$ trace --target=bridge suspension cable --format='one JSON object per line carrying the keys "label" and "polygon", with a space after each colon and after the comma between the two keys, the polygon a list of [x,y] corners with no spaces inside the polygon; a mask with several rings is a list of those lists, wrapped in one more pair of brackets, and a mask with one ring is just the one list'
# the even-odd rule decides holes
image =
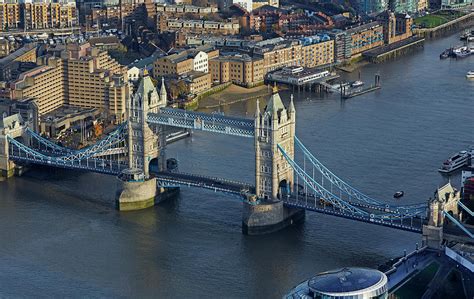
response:
{"label": "bridge suspension cable", "polygon": [[[308,196],[304,194],[305,201],[303,207],[318,210],[325,213],[316,200],[322,200],[325,208],[327,202],[333,208],[339,208],[343,214],[342,216],[370,222],[375,222],[389,226],[397,226],[409,230],[415,230],[413,227],[413,217],[421,218],[425,216],[425,210],[421,210],[417,208],[407,209],[381,209],[380,206],[373,207],[347,201],[343,199],[335,193],[328,190],[318,182],[287,154],[282,146],[277,145],[280,152],[299,178],[300,177],[307,186],[302,187],[305,191],[308,188],[315,193],[310,196],[314,200],[314,204],[308,205]],[[403,219],[411,219],[410,225],[404,224]],[[297,201],[300,190],[296,191]],[[392,223],[396,220],[400,221],[400,223]],[[333,212],[328,211],[328,214],[335,214]],[[289,198],[288,203],[292,204]],[[297,190],[299,188],[297,183]]]}
{"label": "bridge suspension cable", "polygon": [[37,141],[40,144],[44,145],[47,149],[51,147],[51,151],[57,153],[61,153],[70,152],[71,150],[67,148],[61,146],[55,143],[48,139],[44,138],[29,128],[28,129],[27,127],[26,132],[32,139]]}
{"label": "bridge suspension cable", "polygon": [[[61,146],[55,143],[48,139],[41,136],[29,128],[26,129],[26,133],[40,144],[46,146],[46,151],[41,152],[49,152],[60,155],[64,156],[78,154],[88,152],[95,152],[100,151],[101,148],[108,146],[112,146],[121,141],[125,141],[123,136],[126,131],[127,125],[125,121],[124,123],[120,124],[117,128],[97,143],[79,150],[76,150]],[[116,142],[110,142],[114,139]],[[51,151],[48,150],[51,149]]]}
{"label": "bridge suspension cable", "polygon": [[474,239],[474,234],[468,230],[465,226],[454,217],[447,212],[445,211],[443,211],[444,216],[445,216],[450,220],[457,226],[465,233],[471,238]]}
{"label": "bridge suspension cable", "polygon": [[372,206],[387,209],[418,209],[421,211],[425,211],[427,207],[427,204],[419,204],[399,206],[392,206],[372,198],[363,193],[350,185],[336,175],[332,172],[319,161],[303,144],[296,136],[294,138],[296,146],[301,149],[304,154],[304,157],[308,159],[313,166],[320,172],[322,176],[322,180],[324,178],[337,187],[340,191],[345,193],[352,199],[354,199]]}
{"label": "bridge suspension cable", "polygon": [[[15,139],[10,136],[6,136],[10,145],[9,154],[12,159],[34,163],[66,168],[83,169],[104,173],[117,174],[126,167],[124,161],[119,161],[115,154],[123,154],[123,151],[117,151],[117,146],[121,145],[125,148],[125,140],[126,124],[122,124],[115,130],[98,142],[88,147],[78,150],[71,150],[63,148],[40,136],[30,130],[29,134],[42,145],[47,146],[46,150],[39,148],[40,149],[31,148]],[[113,159],[114,155],[117,159]]]}

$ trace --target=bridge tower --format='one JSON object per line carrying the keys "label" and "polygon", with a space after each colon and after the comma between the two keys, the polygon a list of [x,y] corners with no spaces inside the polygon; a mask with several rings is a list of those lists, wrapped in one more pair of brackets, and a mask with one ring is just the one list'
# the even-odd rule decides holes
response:
{"label": "bridge tower", "polygon": [[258,101],[255,116],[255,164],[256,194],[259,201],[255,202],[244,202],[242,221],[242,229],[245,234],[261,234],[273,232],[304,219],[304,210],[285,207],[282,201],[293,192],[294,180],[294,172],[278,148],[278,144],[294,159],[294,144],[296,117],[296,112],[292,96],[288,109],[284,105],[275,85],[271,96],[263,112],[259,110]]}
{"label": "bridge tower", "polygon": [[258,105],[255,116],[255,133],[256,181],[256,193],[259,198],[268,199],[280,199],[288,193],[293,192],[294,178],[293,170],[278,149],[277,145],[282,146],[291,158],[294,159],[294,150],[295,122],[296,114],[292,95],[288,110],[283,104],[276,87],[274,87],[273,93],[264,111],[260,112]]}
{"label": "bridge tower", "polygon": [[146,72],[141,80],[138,88],[131,98],[128,109],[128,136],[129,158],[129,164],[130,168],[137,168],[142,170],[147,179],[149,176],[149,164],[151,160],[160,157],[159,162],[160,171],[167,164],[164,160],[164,155],[165,137],[162,133],[162,126],[150,126],[147,122],[147,114],[150,112],[157,113],[160,108],[166,106],[167,98],[163,79],[160,94],[157,92],[149,75]]}
{"label": "bridge tower", "polygon": [[458,204],[461,199],[461,193],[458,191],[448,182],[447,184],[437,189],[434,195],[434,198],[429,201],[429,208],[428,223],[423,225],[423,245],[436,249],[440,249],[444,240],[448,240],[453,237],[444,232],[443,228],[445,225],[445,212],[449,214],[460,221],[462,220],[462,214],[458,206]]}
{"label": "bridge tower", "polygon": [[25,129],[28,125],[22,118],[19,114],[15,114],[10,116],[2,115],[0,121],[0,178],[8,178],[14,175],[16,166],[14,162],[9,159],[9,143],[7,139],[7,135],[14,138],[20,138],[29,144],[29,140],[24,134]]}
{"label": "bridge tower", "polygon": [[150,178],[149,164],[152,159],[159,158],[158,161],[159,170],[163,170],[166,165],[164,150],[166,143],[166,137],[161,126],[150,126],[147,121],[147,116],[149,112],[157,113],[161,107],[165,107],[167,102],[166,91],[163,80],[159,95],[149,75],[145,73],[139,84],[137,91],[130,97],[127,110],[128,126],[128,152],[129,168],[123,171],[119,177],[121,185],[117,193],[117,208],[122,211],[143,209],[154,205],[157,194],[157,186],[155,178]]}

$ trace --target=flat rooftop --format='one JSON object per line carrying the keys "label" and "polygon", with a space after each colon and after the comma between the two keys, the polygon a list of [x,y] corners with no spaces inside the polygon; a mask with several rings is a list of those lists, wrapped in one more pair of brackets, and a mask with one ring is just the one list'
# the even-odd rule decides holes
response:
{"label": "flat rooftop", "polygon": [[101,112],[96,108],[86,108],[68,105],[64,105],[52,111],[41,116],[41,122],[51,123],[56,122],[60,122],[70,118],[79,117],[84,117],[93,116]]}
{"label": "flat rooftop", "polygon": [[273,74],[284,75],[288,75],[289,77],[296,78],[304,78],[318,73],[325,72],[322,70],[314,68],[294,67],[286,67],[284,68],[273,72]]}

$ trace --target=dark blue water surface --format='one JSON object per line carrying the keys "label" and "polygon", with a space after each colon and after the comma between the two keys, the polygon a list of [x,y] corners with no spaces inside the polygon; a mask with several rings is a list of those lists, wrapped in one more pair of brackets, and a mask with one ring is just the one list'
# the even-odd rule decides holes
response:
{"label": "dark blue water surface", "polygon": [[[121,213],[115,210],[113,201],[117,183],[116,178],[95,174],[78,173],[62,170],[47,170],[43,168],[30,171],[27,175],[0,183],[0,296],[36,297],[39,293],[44,296],[95,297],[211,297],[239,298],[248,297],[277,298],[299,282],[318,272],[345,266],[359,266],[374,267],[415,247],[415,243],[422,241],[419,235],[309,212],[303,225],[265,236],[245,236],[241,234],[241,204],[238,199],[203,190],[183,188],[178,198],[144,211]],[[381,74],[382,90],[341,102],[337,94],[321,97],[308,93],[294,93],[297,113],[297,135],[310,150],[334,172],[371,196],[395,203],[392,194],[398,190],[406,191],[402,203],[425,202],[445,179],[435,171],[449,155],[471,145],[474,139],[474,81],[465,80],[466,71],[474,69],[474,56],[460,61],[438,59],[439,52],[456,42],[458,35],[426,43],[425,49],[393,62],[363,67],[361,74],[364,81],[371,82],[375,73]],[[178,157],[180,170],[250,182],[254,180],[253,140],[197,132],[191,138],[169,146],[168,156]],[[227,114],[252,117],[256,102],[246,102],[223,108]],[[288,103],[290,92],[281,92],[282,98]],[[356,81],[358,73],[344,75]]]}

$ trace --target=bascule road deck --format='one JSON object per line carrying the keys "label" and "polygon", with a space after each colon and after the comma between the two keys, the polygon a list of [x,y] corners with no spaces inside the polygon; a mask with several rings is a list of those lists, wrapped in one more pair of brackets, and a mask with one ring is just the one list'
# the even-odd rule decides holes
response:
{"label": "bascule road deck", "polygon": [[249,184],[244,183],[220,178],[205,176],[184,173],[172,172],[154,172],[153,176],[157,178],[163,186],[187,186],[199,187],[211,190],[241,195],[249,193],[255,193],[255,187]]}

